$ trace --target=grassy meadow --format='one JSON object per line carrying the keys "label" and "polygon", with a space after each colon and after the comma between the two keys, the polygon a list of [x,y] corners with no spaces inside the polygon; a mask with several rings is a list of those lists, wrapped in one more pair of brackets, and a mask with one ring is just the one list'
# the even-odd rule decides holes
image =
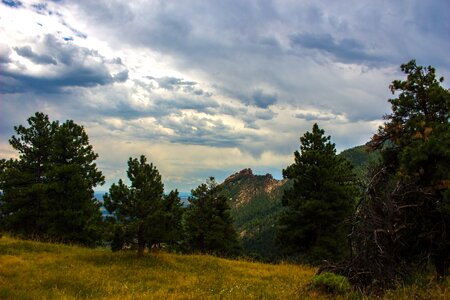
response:
{"label": "grassy meadow", "polygon": [[[319,299],[336,297],[308,288],[316,270],[306,266],[283,264],[274,265],[237,260],[230,260],[204,255],[180,255],[161,252],[155,253],[146,253],[144,257],[138,258],[135,252],[127,251],[115,253],[103,248],[92,249],[74,246],[20,240],[5,235],[0,240],[0,299],[183,299]],[[434,279],[424,277],[411,286],[401,287],[396,290],[387,292],[383,298],[394,299],[450,299],[450,281],[437,284]],[[349,295],[342,295],[337,298],[362,298],[361,294],[356,292]]]}

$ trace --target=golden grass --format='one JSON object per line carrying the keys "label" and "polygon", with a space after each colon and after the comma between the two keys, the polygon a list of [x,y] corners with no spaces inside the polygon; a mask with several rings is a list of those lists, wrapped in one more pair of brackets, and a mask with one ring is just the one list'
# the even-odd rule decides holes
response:
{"label": "golden grass", "polygon": [[315,271],[313,268],[285,264],[273,265],[242,261],[230,260],[204,255],[182,255],[163,253],[147,253],[144,257],[138,258],[135,252],[123,252],[113,253],[108,249],[91,249],[80,247],[20,240],[5,236],[0,241],[0,299],[76,299],[80,298],[99,299],[268,299],[290,299],[301,298],[302,288],[308,284]]}
{"label": "golden grass", "polygon": [[[230,260],[204,255],[183,255],[163,253],[146,253],[145,257],[138,258],[135,252],[123,252],[113,253],[108,249],[99,248],[91,249],[80,247],[21,240],[4,236],[0,240],[0,299],[300,299],[333,298],[332,295],[325,295],[307,288],[316,270],[310,267],[286,264],[273,265],[237,260]],[[432,281],[425,287],[419,285],[401,288],[387,293],[385,297],[389,299],[421,299],[449,299],[450,293],[449,288],[450,282],[438,284]],[[354,293],[340,298],[361,297],[361,294]]]}

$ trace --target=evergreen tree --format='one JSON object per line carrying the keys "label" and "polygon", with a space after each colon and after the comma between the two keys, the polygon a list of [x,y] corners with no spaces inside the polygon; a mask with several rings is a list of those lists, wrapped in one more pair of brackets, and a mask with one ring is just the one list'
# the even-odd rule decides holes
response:
{"label": "evergreen tree", "polygon": [[293,179],[293,186],[284,192],[282,203],[285,208],[280,217],[277,240],[286,254],[301,257],[309,262],[316,263],[324,259],[331,260],[340,258],[347,253],[346,238],[348,231],[348,225],[345,220],[350,217],[356,200],[357,192],[356,181],[350,162],[343,158],[336,155],[335,145],[330,142],[330,137],[324,136],[324,131],[314,124],[311,132],[307,132],[300,139],[300,152],[294,152],[295,162],[282,171],[284,178]]}
{"label": "evergreen tree", "polygon": [[[435,69],[430,66],[426,67],[418,66],[414,60],[400,66],[402,70],[407,76],[406,80],[395,80],[390,87],[393,94],[399,92],[397,97],[389,100],[392,106],[392,113],[385,116],[385,124],[372,139],[370,144],[373,149],[382,151],[382,163],[375,169],[384,176],[374,176],[368,189],[373,192],[365,196],[366,200],[357,220],[366,229],[378,231],[378,244],[369,244],[360,233],[359,242],[367,249],[369,245],[375,249],[369,253],[365,250],[359,249],[369,261],[378,261],[380,265],[389,266],[392,271],[389,277],[380,270],[379,275],[394,282],[396,276],[404,272],[401,268],[415,262],[431,259],[439,275],[447,275],[450,264],[450,128],[450,92],[441,86],[444,78],[436,79]],[[387,215],[384,207],[393,207]],[[384,223],[376,222],[379,218],[383,215]]]}
{"label": "evergreen tree", "polygon": [[48,116],[38,112],[27,120],[29,127],[19,126],[14,126],[17,136],[12,137],[9,141],[12,147],[19,152],[19,160],[2,160],[0,187],[2,193],[1,198],[1,207],[0,207],[4,229],[27,236],[36,235],[40,235],[44,233],[44,226],[42,218],[44,207],[47,200],[47,185],[46,174],[50,167],[50,160],[52,137],[57,127],[57,123],[49,121]]}
{"label": "evergreen tree", "polygon": [[51,168],[47,175],[48,179],[48,198],[44,222],[46,226],[46,231],[49,236],[62,240],[79,242],[85,244],[92,245],[101,238],[101,228],[102,218],[100,210],[101,204],[95,199],[93,187],[104,183],[104,178],[94,162],[98,155],[93,151],[84,128],[69,120],[59,126],[53,137],[51,159]]}
{"label": "evergreen tree", "polygon": [[186,229],[186,237],[187,245],[191,250],[222,255],[229,255],[237,253],[239,250],[237,235],[233,227],[233,221],[230,214],[230,208],[225,197],[220,192],[220,187],[212,176],[207,182],[200,185],[195,189],[190,192],[192,196],[188,199],[190,204],[187,209],[185,221]]}
{"label": "evergreen tree", "polygon": [[385,288],[392,287],[401,279],[408,279],[413,269],[417,273],[417,266],[425,266],[432,261],[439,276],[448,275],[450,263],[450,163],[450,125],[450,92],[442,87],[443,78],[436,80],[435,69],[430,66],[426,68],[419,66],[413,60],[401,66],[401,70],[407,75],[406,80],[395,80],[390,87],[392,94],[399,96],[389,100],[392,106],[392,113],[385,116],[386,122],[373,137],[370,143],[371,148],[381,152],[381,162],[369,169],[369,183],[353,218],[353,230],[351,236],[351,243],[355,253],[347,263],[335,271],[348,276],[353,283],[366,286],[375,284]]}
{"label": "evergreen tree", "polygon": [[[422,186],[440,192],[448,190],[449,186],[448,182],[450,170],[449,160],[450,138],[449,122],[450,106],[450,92],[440,85],[444,80],[443,76],[437,81],[434,67],[429,66],[425,68],[419,65],[413,60],[408,63],[401,65],[401,69],[408,76],[405,81],[395,79],[390,87],[393,94],[400,90],[399,98],[389,99],[392,106],[392,113],[385,116],[385,121],[384,127],[380,127],[379,132],[372,138],[371,145],[373,149],[383,149],[383,164],[389,167],[391,171],[403,179],[413,180]],[[388,147],[383,147],[388,143]]]}
{"label": "evergreen tree", "polygon": [[173,246],[181,241],[183,237],[182,220],[184,209],[181,202],[181,199],[177,190],[171,192],[163,197],[163,230],[164,234],[162,240],[164,242],[171,246]]}
{"label": "evergreen tree", "polygon": [[38,112],[27,120],[30,127],[19,126],[14,128],[17,134],[11,138],[10,143],[19,153],[19,160],[1,160],[0,188],[2,192],[0,202],[0,209],[3,225],[6,230],[28,236],[48,237],[67,242],[75,242],[92,245],[101,237],[98,233],[102,221],[98,203],[93,196],[93,187],[104,182],[103,176],[97,169],[94,162],[98,155],[94,153],[83,128],[72,121],[68,121],[62,125],[57,122],[50,122],[48,116]]}
{"label": "evergreen tree", "polygon": [[107,210],[115,216],[116,226],[115,240],[113,242],[113,249],[121,249],[123,244],[127,242],[130,243],[137,238],[138,248],[138,254],[142,255],[146,245],[150,247],[155,243],[159,243],[163,241],[163,214],[164,210],[163,195],[163,184],[161,180],[161,176],[156,168],[152,163],[148,164],[146,157],[142,155],[139,160],[130,158],[128,162],[128,169],[127,174],[131,184],[130,188],[120,180],[117,184],[113,184],[110,189],[110,192],[104,196],[104,204]]}

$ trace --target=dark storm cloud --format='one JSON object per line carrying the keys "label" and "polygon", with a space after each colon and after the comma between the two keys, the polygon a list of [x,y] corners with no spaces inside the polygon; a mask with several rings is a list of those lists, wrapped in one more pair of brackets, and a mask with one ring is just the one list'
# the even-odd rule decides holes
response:
{"label": "dark storm cloud", "polygon": [[291,37],[291,41],[293,45],[300,46],[304,48],[313,49],[325,52],[334,56],[338,60],[347,62],[370,61],[380,61],[382,58],[371,54],[365,47],[362,42],[356,40],[351,38],[345,38],[341,40],[337,40],[330,34],[316,34],[302,33]]}
{"label": "dark storm cloud", "polygon": [[77,46],[71,43],[67,43],[63,42],[59,39],[51,34],[48,34],[43,37],[42,46],[48,54],[52,56],[57,59],[57,61],[70,67],[73,64],[78,64],[82,63],[85,59],[90,57],[99,59],[103,61],[103,57],[100,56],[96,50],[86,48]]}
{"label": "dark storm cloud", "polygon": [[[177,67],[201,70],[209,75],[220,89],[235,89],[236,83],[244,81],[243,85],[247,90],[241,94],[251,94],[253,87],[266,83],[269,75],[275,91],[285,87],[287,73],[293,73],[289,68],[304,72],[303,61],[314,55],[314,49],[329,56],[335,61],[360,64],[372,67],[394,67],[412,58],[442,57],[441,61],[448,61],[448,55],[429,55],[449,50],[448,37],[449,1],[426,2],[422,1],[394,2],[382,1],[348,1],[346,5],[317,1],[305,1],[286,4],[273,1],[179,2],[164,1],[144,3],[137,9],[122,2],[100,1],[80,1],[78,6],[87,13],[94,24],[102,24],[104,34],[121,39],[116,42],[147,47],[168,55]],[[116,29],[122,33],[108,34],[110,28]],[[415,34],[416,28],[423,28],[420,35]],[[292,52],[301,59],[291,59]],[[286,93],[297,93],[294,88]],[[128,26],[116,26],[124,23]]]}
{"label": "dark storm cloud", "polygon": [[43,49],[41,54],[34,52],[30,46],[19,46],[14,48],[17,54],[28,59],[36,64],[52,65],[52,73],[45,72],[41,74],[30,73],[25,67],[13,68],[0,68],[0,93],[21,93],[25,92],[48,93],[55,93],[62,92],[64,88],[73,87],[93,87],[99,85],[105,85],[117,82],[122,82],[128,80],[128,70],[121,71],[113,77],[106,66],[106,60],[96,51],[81,47],[68,43],[64,43],[51,35],[46,35],[38,46]]}
{"label": "dark storm cloud", "polygon": [[168,137],[171,142],[184,144],[203,145],[218,147],[239,147],[249,136],[242,134],[238,134],[232,130],[232,128],[226,125],[220,120],[215,120],[207,118],[203,118],[194,116],[189,116],[183,115],[180,120],[166,119],[161,119],[160,123],[166,128],[172,129],[175,133],[175,135]]}
{"label": "dark storm cloud", "polygon": [[254,91],[252,95],[248,104],[251,104],[256,106],[257,107],[262,108],[266,108],[270,106],[275,104],[277,101],[277,96],[274,94],[265,93],[263,90],[259,89]]}
{"label": "dark storm cloud", "polygon": [[215,100],[209,97],[197,98],[191,98],[187,96],[183,96],[167,98],[162,98],[159,96],[155,99],[148,99],[148,106],[136,106],[129,102],[126,94],[120,95],[113,91],[108,97],[109,102],[107,106],[101,106],[95,109],[98,114],[103,115],[120,118],[128,121],[148,117],[152,117],[158,120],[168,117],[172,115],[181,116],[184,111],[190,111],[194,113],[202,113],[213,116],[219,113],[222,113],[222,106]]}
{"label": "dark storm cloud", "polygon": [[247,112],[239,114],[233,115],[236,117],[241,119],[245,123],[243,127],[251,129],[256,129],[256,130],[260,129],[260,126],[256,124],[257,121],[261,121],[261,120],[265,121],[272,120],[277,114],[272,111],[273,110],[267,109],[257,109],[255,112],[251,113],[247,111]]}
{"label": "dark storm cloud", "polygon": [[199,112],[203,112],[207,113],[220,107],[217,101],[208,98],[204,99],[195,99],[184,97],[180,98],[170,99],[159,99],[154,102],[155,112],[158,112],[164,115],[177,112],[181,110],[193,110]]}
{"label": "dark storm cloud", "polygon": [[77,66],[64,71],[55,76],[40,76],[28,75],[21,72],[10,71],[4,70],[0,70],[0,93],[22,93],[26,92],[49,93],[61,93],[63,88],[72,87],[93,87],[97,85],[106,85],[114,82],[114,78],[110,75],[106,69],[101,67],[97,67]]}
{"label": "dark storm cloud", "polygon": [[[199,96],[204,96],[208,97],[212,96],[212,93],[204,91],[204,90],[198,87],[198,83],[193,81],[187,81],[181,78],[171,77],[164,77],[156,78],[149,75],[147,78],[156,82],[158,88],[163,89],[170,91],[181,91],[188,94]],[[151,85],[146,87],[148,87],[152,89],[157,87],[153,85]],[[137,83],[145,86],[145,84],[141,82]]]}
{"label": "dark storm cloud", "polygon": [[125,70],[120,72],[113,76],[114,80],[114,81],[119,82],[125,82],[128,78],[129,71],[127,70]]}
{"label": "dark storm cloud", "polygon": [[56,60],[52,57],[48,55],[35,53],[30,46],[25,46],[21,47],[15,47],[14,49],[17,54],[28,59],[37,64],[51,64],[55,65],[57,64]]}
{"label": "dark storm cloud", "polygon": [[163,77],[159,78],[149,77],[149,78],[154,80],[158,83],[159,87],[168,90],[173,90],[178,89],[181,87],[189,87],[193,86],[197,84],[196,82],[188,81],[186,81],[182,79],[173,77]]}

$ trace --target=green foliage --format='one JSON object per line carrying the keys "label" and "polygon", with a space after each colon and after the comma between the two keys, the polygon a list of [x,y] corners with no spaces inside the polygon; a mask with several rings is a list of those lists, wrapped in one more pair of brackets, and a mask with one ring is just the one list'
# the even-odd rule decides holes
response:
{"label": "green foliage", "polygon": [[228,255],[235,254],[239,248],[237,239],[237,235],[233,227],[233,221],[230,215],[230,208],[227,201],[227,198],[220,194],[220,186],[216,184],[215,180],[212,176],[207,182],[200,185],[195,189],[190,192],[192,196],[188,199],[190,204],[187,209],[185,221],[186,231],[186,241],[189,248],[194,251],[199,251],[205,253],[212,253],[220,255]]}
{"label": "green foliage", "polygon": [[450,187],[448,182],[450,171],[449,161],[450,135],[449,124],[450,102],[450,92],[441,86],[444,78],[436,79],[435,70],[431,65],[426,68],[419,66],[413,60],[400,66],[407,76],[405,81],[395,79],[390,87],[393,94],[400,90],[398,97],[389,100],[392,106],[392,113],[385,116],[385,121],[384,127],[380,127],[379,132],[372,138],[371,145],[373,149],[381,149],[387,141],[392,146],[383,150],[383,164],[390,167],[395,174],[403,179],[416,181],[422,186],[437,190],[444,191]]}
{"label": "green foliage", "polygon": [[17,134],[11,138],[10,143],[19,153],[19,160],[1,160],[0,188],[3,192],[0,199],[0,209],[4,228],[9,231],[27,236],[38,236],[66,242],[74,242],[92,245],[101,239],[101,228],[102,222],[99,203],[94,198],[93,187],[104,183],[104,178],[94,162],[98,155],[93,151],[83,127],[76,124],[72,121],[67,121],[61,125],[57,122],[50,122],[47,116],[42,113],[37,113],[28,119],[29,127],[19,126],[14,128]]}
{"label": "green foliage", "polygon": [[354,172],[360,180],[365,180],[367,175],[367,171],[371,164],[376,163],[381,159],[379,151],[373,151],[366,145],[360,145],[343,151],[337,155],[343,157],[351,162],[354,168]]}
{"label": "green foliage", "polygon": [[295,256],[304,256],[308,262],[317,263],[325,259],[330,260],[339,259],[346,255],[347,249],[346,236],[348,229],[348,225],[345,221],[352,213],[358,191],[356,185],[356,178],[351,165],[347,160],[336,155],[335,146],[330,141],[330,137],[324,137],[324,132],[315,123],[311,132],[307,132],[300,139],[300,152],[295,151],[295,162],[283,171],[283,176],[294,181],[292,187],[284,192],[282,203],[285,208],[280,217],[277,239],[287,255]]}
{"label": "green foliage", "polygon": [[329,272],[325,272],[314,276],[311,283],[311,287],[320,291],[333,294],[348,295],[352,290],[350,283],[346,277]]}
{"label": "green foliage", "polygon": [[9,141],[11,145],[19,154],[19,160],[1,160],[1,173],[0,190],[2,191],[1,202],[1,208],[2,222],[5,229],[17,233],[29,236],[34,235],[40,235],[46,233],[42,223],[43,205],[47,198],[47,193],[46,174],[51,166],[50,161],[52,138],[56,129],[59,124],[50,122],[47,116],[42,113],[37,113],[28,119],[29,128],[27,128],[21,125],[13,127],[18,136],[13,136]]}
{"label": "green foliage", "polygon": [[167,244],[172,247],[178,247],[183,238],[183,233],[182,220],[184,212],[184,209],[179,196],[179,192],[176,190],[171,192],[163,197],[163,212],[162,223],[158,225],[163,227],[162,231],[164,232],[162,239]]}
{"label": "green foliage", "polygon": [[[413,60],[401,66],[401,70],[407,74],[406,80],[395,80],[390,87],[392,93],[400,91],[399,97],[388,100],[392,105],[392,113],[384,117],[386,121],[384,127],[380,128],[378,134],[372,138],[372,147],[379,148],[387,141],[391,142],[392,146],[382,151],[383,157],[383,164],[393,176],[392,180],[404,185],[414,185],[423,196],[411,195],[407,201],[408,205],[414,205],[421,208],[412,212],[406,210],[404,214],[405,222],[424,220],[414,226],[407,226],[410,231],[408,241],[403,242],[410,251],[414,245],[414,255],[428,253],[434,260],[438,273],[447,274],[450,266],[450,212],[448,208],[450,204],[448,196],[450,187],[450,124],[450,92],[441,86],[444,78],[436,79],[435,69],[430,66],[426,68],[419,66]],[[417,236],[423,237],[417,241]],[[428,199],[425,204],[423,199]]]}
{"label": "green foliage", "polygon": [[121,179],[117,184],[113,184],[110,189],[109,194],[105,194],[104,199],[105,208],[115,216],[109,220],[114,223],[115,232],[112,244],[112,250],[119,250],[126,243],[131,245],[136,238],[138,245],[138,253],[142,255],[146,245],[149,247],[165,242],[172,243],[178,240],[181,229],[181,217],[182,213],[180,199],[177,191],[172,192],[166,196],[163,195],[163,184],[161,180],[161,176],[156,168],[152,163],[148,164],[146,157],[142,155],[139,160],[130,158],[128,162],[128,169],[127,174],[132,186],[128,187]]}
{"label": "green foliage", "polygon": [[370,285],[375,282],[382,287],[392,287],[398,279],[403,280],[408,277],[411,267],[422,265],[424,261],[432,261],[440,277],[448,274],[450,263],[450,212],[449,208],[450,158],[450,92],[441,86],[443,78],[436,80],[435,69],[430,66],[426,68],[419,66],[413,60],[400,66],[407,76],[406,80],[395,80],[389,88],[397,97],[388,101],[392,104],[392,113],[385,116],[386,122],[373,137],[370,143],[371,148],[381,152],[382,159],[379,165],[373,166],[370,171],[370,180],[363,198],[354,217],[354,230],[352,236],[352,246],[356,253],[354,257],[344,269],[352,280],[363,285]]}

